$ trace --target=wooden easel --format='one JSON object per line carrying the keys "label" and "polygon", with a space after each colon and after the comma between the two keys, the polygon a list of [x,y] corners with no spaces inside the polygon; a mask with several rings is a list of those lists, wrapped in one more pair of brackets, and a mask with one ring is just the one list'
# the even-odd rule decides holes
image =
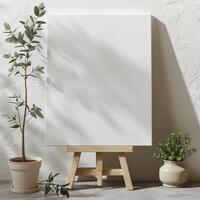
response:
{"label": "wooden easel", "polygon": [[[129,171],[125,154],[128,152],[133,152],[133,148],[132,146],[122,145],[120,146],[116,145],[104,145],[106,146],[98,145],[70,145],[66,146],[66,152],[72,152],[74,153],[72,161],[70,168],[67,182],[69,183],[69,188],[72,188],[75,176],[77,175],[80,176],[96,176],[97,178],[97,186],[102,186],[102,175],[113,176],[123,176],[127,191],[128,190],[133,190],[133,187]],[[80,158],[82,152],[92,152],[96,153],[96,168],[78,168],[79,164]],[[117,169],[109,168],[104,168],[103,165],[103,153],[110,153],[108,152],[113,152],[118,154],[118,156],[121,168]]]}

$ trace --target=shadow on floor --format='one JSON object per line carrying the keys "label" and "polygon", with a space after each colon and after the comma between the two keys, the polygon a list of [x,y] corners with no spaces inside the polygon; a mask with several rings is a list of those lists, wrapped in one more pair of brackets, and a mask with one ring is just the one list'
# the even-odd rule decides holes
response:
{"label": "shadow on floor", "polygon": [[[104,190],[113,189],[124,188],[126,190],[125,186],[124,181],[105,181],[104,179],[103,184],[103,186],[102,187],[98,187],[96,184],[96,181],[84,182],[85,181],[74,182],[73,189],[74,190],[83,190],[87,189],[102,188]],[[134,189],[135,190],[143,189],[148,188],[156,187],[161,186],[161,183],[159,182],[154,182],[148,181],[150,182],[137,182],[133,183]]]}

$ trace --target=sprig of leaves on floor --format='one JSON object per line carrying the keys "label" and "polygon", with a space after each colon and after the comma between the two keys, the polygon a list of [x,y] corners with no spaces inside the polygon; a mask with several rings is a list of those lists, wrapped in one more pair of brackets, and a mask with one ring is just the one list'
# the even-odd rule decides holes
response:
{"label": "sprig of leaves on floor", "polygon": [[53,174],[52,172],[51,172],[46,180],[42,181],[39,183],[38,184],[42,186],[43,186],[44,190],[44,194],[47,195],[50,191],[54,191],[55,192],[57,196],[62,195],[67,197],[67,198],[71,197],[69,195],[69,191],[70,189],[66,187],[70,184],[69,183],[65,184],[61,184],[55,183],[53,182],[55,177],[59,175],[60,173]]}

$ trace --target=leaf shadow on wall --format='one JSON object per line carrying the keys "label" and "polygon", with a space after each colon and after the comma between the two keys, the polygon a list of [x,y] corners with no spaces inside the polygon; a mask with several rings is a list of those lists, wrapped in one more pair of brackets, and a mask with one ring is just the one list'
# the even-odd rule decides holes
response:
{"label": "leaf shadow on wall", "polygon": [[[152,146],[148,147],[149,146],[134,147],[134,152],[129,154],[128,155],[128,160],[130,172],[134,180],[158,180],[159,168],[163,163],[152,156],[158,143],[166,139],[170,132],[176,130],[182,130],[191,133],[192,140],[192,144],[196,147],[198,152],[200,151],[199,140],[200,142],[200,129],[199,122],[192,103],[181,71],[168,33],[166,26],[156,18],[152,17]],[[199,173],[198,168],[195,163],[200,163],[200,157],[199,153],[197,153],[183,163],[190,170],[192,179]],[[118,162],[112,153],[105,156],[105,165],[118,165]]]}

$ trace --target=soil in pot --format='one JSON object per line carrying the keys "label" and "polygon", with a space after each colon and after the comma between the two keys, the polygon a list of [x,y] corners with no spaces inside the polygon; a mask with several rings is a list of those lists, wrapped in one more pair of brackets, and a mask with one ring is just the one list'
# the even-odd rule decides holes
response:
{"label": "soil in pot", "polygon": [[15,162],[36,162],[37,160],[30,159],[26,159],[26,161],[24,161],[22,157],[14,157],[16,158],[11,158],[10,161]]}

